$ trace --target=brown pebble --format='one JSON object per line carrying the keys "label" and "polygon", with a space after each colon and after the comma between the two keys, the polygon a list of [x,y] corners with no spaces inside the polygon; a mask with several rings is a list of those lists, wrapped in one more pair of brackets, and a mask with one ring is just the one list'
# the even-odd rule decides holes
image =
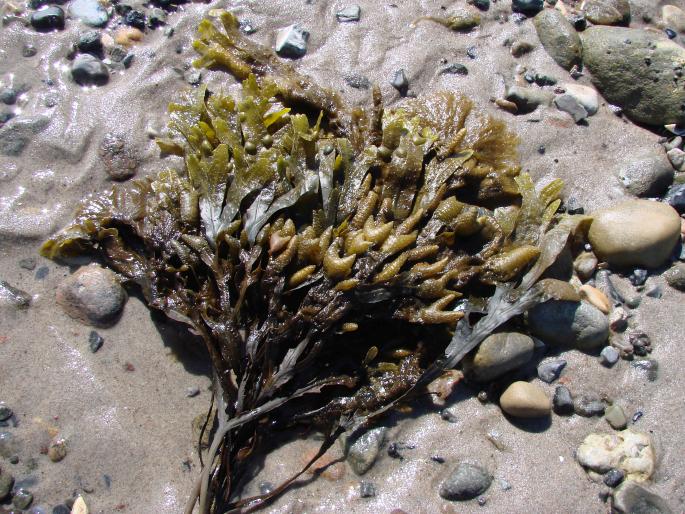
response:
{"label": "brown pebble", "polygon": [[609,313],[611,309],[611,303],[606,295],[598,289],[587,284],[580,287],[579,291],[582,298],[605,314]]}
{"label": "brown pebble", "polygon": [[63,438],[57,438],[52,440],[47,450],[47,454],[52,462],[58,462],[64,459],[67,453],[66,442]]}
{"label": "brown pebble", "polygon": [[549,416],[551,409],[551,401],[540,387],[530,383],[522,381],[518,381],[511,384],[504,392],[500,398],[500,406],[504,412],[514,417],[531,418]]}
{"label": "brown pebble", "polygon": [[508,112],[512,113],[516,113],[518,109],[517,105],[513,102],[503,99],[499,98],[495,100],[496,105],[502,109]]}
{"label": "brown pebble", "polygon": [[136,28],[132,27],[121,27],[116,31],[114,35],[114,39],[115,43],[127,47],[129,47],[138,42],[142,41],[144,35],[143,32]]}

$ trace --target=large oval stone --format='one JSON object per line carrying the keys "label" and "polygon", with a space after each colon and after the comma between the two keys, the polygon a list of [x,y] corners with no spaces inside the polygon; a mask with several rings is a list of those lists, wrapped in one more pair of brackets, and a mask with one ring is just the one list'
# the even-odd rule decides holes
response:
{"label": "large oval stone", "polygon": [[664,203],[645,200],[628,200],[606,209],[601,210],[593,214],[593,221],[588,235],[594,251],[598,257],[617,267],[627,267],[636,266],[648,268],[656,268],[666,263],[680,237],[681,220],[676,211],[670,206]]}
{"label": "large oval stone", "polygon": [[678,75],[677,70],[685,68],[685,49],[677,44],[658,34],[644,30],[619,27],[595,26],[585,30],[582,36],[584,63],[592,74],[592,81],[607,101],[621,107],[627,115],[634,121],[651,125],[660,125],[674,123],[681,124],[685,123],[685,78]]}
{"label": "large oval stone", "polygon": [[548,416],[551,411],[551,401],[540,387],[523,381],[518,381],[511,384],[500,397],[500,406],[505,413],[515,417],[528,418],[532,418]]}
{"label": "large oval stone", "polygon": [[526,363],[531,359],[534,349],[534,342],[528,335],[517,333],[497,333],[489,336],[481,343],[477,351],[471,360],[465,362],[465,369],[476,381],[485,382],[495,379],[507,372],[517,368]]}
{"label": "large oval stone", "polygon": [[554,9],[546,9],[537,14],[533,20],[539,38],[543,46],[549,55],[564,69],[569,70],[575,65],[579,65],[582,57],[582,44],[580,38],[572,25],[561,12]]}
{"label": "large oval stone", "polygon": [[606,342],[609,334],[609,325],[608,318],[598,309],[589,303],[563,300],[550,300],[534,307],[528,314],[528,323],[532,334],[551,346],[565,348],[575,348],[585,350],[595,348]]}

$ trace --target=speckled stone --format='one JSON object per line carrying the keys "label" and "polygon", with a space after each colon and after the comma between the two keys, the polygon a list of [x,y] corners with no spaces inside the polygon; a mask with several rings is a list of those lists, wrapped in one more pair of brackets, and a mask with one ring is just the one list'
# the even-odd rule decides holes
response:
{"label": "speckled stone", "polygon": [[490,486],[492,482],[492,476],[484,469],[477,465],[461,462],[441,484],[439,488],[439,493],[442,498],[454,501],[462,501],[472,499],[484,493]]}

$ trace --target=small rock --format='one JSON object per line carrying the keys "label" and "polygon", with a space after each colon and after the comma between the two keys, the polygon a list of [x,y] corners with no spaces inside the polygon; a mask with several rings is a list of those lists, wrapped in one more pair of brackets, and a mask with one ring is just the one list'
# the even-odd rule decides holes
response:
{"label": "small rock", "polygon": [[65,14],[63,9],[58,6],[47,6],[31,14],[30,21],[31,25],[37,30],[42,31],[47,31],[55,29],[59,30],[63,30],[65,25]]}
{"label": "small rock", "polygon": [[196,86],[200,84],[202,80],[202,72],[197,69],[191,68],[184,73],[184,79],[187,83],[191,85]]}
{"label": "small rock", "polygon": [[569,415],[574,412],[573,401],[570,391],[564,386],[556,386],[555,393],[553,399],[553,408],[555,413],[559,415]]}
{"label": "small rock", "polygon": [[532,418],[548,416],[551,410],[551,402],[542,389],[535,385],[527,382],[518,381],[511,384],[500,397],[500,406],[505,413],[515,417],[528,418]]}
{"label": "small rock", "polygon": [[490,0],[468,0],[468,2],[466,3],[473,5],[477,8],[483,11],[487,11],[490,7]]}
{"label": "small rock", "polygon": [[83,53],[99,54],[103,51],[103,46],[100,32],[93,30],[84,33],[80,35],[77,45],[78,50]]}
{"label": "small rock", "polygon": [[365,498],[376,497],[376,489],[374,485],[370,482],[364,481],[360,481],[359,486],[360,484],[360,497]]}
{"label": "small rock", "polygon": [[484,469],[477,465],[466,463],[460,463],[442,483],[439,487],[439,494],[442,498],[453,501],[460,501],[472,499],[484,493],[490,486],[492,482],[492,476]]}
{"label": "small rock", "polygon": [[114,39],[115,43],[124,47],[128,48],[137,43],[142,41],[144,37],[144,33],[138,28],[134,26],[127,27],[122,27],[118,29],[114,34]]}
{"label": "small rock", "polygon": [[664,198],[664,201],[668,203],[672,207],[679,213],[681,214],[685,213],[685,184],[675,184],[671,186]]}
{"label": "small rock", "polygon": [[590,433],[576,451],[576,458],[581,465],[591,470],[602,474],[607,472],[613,468],[622,470],[626,476],[626,480],[633,480],[639,482],[643,482],[649,479],[654,472],[655,464],[655,456],[650,437],[645,434],[628,429],[608,434]]}
{"label": "small rock", "polygon": [[53,514],[71,514],[72,510],[66,505],[58,505],[53,508],[52,513]]}
{"label": "small rock", "polygon": [[463,374],[461,371],[452,369],[444,371],[440,376],[430,382],[426,387],[426,389],[434,405],[440,407],[444,405],[446,400],[453,392],[456,386],[463,378]]}
{"label": "small rock", "polygon": [[658,377],[658,362],[653,359],[645,359],[641,360],[636,360],[630,363],[632,367],[644,373],[649,381],[652,382],[656,381]]}
{"label": "small rock", "polygon": [[585,0],[583,4],[583,10],[588,20],[596,25],[623,25],[628,26],[631,18],[631,12],[629,0]]}
{"label": "small rock", "polygon": [[567,363],[564,359],[556,359],[555,360],[547,361],[539,364],[537,368],[537,374],[540,379],[541,380],[546,383],[551,383],[560,377],[560,375]]}
{"label": "small rock", "polygon": [[629,481],[624,481],[622,485],[615,491],[614,496],[613,507],[621,514],[672,514],[672,511],[664,499],[633,482]]}
{"label": "small rock", "polygon": [[133,27],[142,31],[146,28],[147,20],[145,14],[139,11],[132,9],[125,14],[123,22],[127,25]]}
{"label": "small rock", "polygon": [[19,266],[24,269],[31,271],[35,270],[36,264],[36,259],[32,257],[28,257],[28,258],[21,259],[19,262]]}
{"label": "small rock", "polygon": [[10,473],[4,470],[0,474],[0,501],[4,501],[10,494],[12,490],[14,483],[14,477]]}
{"label": "small rock", "polygon": [[593,253],[589,252],[583,252],[574,260],[574,269],[581,280],[585,281],[591,278],[596,269],[598,262]]}
{"label": "small rock", "polygon": [[505,99],[512,102],[517,106],[518,112],[523,114],[531,112],[541,105],[545,106],[550,105],[553,98],[552,92],[535,88],[526,88],[513,85],[507,88]]}
{"label": "small rock", "polygon": [[71,68],[71,74],[74,81],[78,84],[84,86],[89,86],[93,85],[102,86],[108,83],[109,77],[109,72],[104,63],[94,56],[89,54],[80,54],[75,58]]}
{"label": "small rock", "polygon": [[475,46],[471,46],[466,49],[466,55],[471,59],[476,59],[477,57],[476,47]]}
{"label": "small rock", "polygon": [[603,479],[604,484],[610,487],[614,488],[618,486],[623,480],[625,475],[623,471],[619,469],[613,468],[608,471],[605,475]]}
{"label": "small rock", "polygon": [[453,11],[451,15],[447,19],[447,26],[454,31],[468,31],[481,24],[481,19],[480,15],[476,10],[460,8]]}
{"label": "small rock", "polygon": [[533,341],[528,335],[504,332],[490,335],[481,343],[472,359],[466,360],[464,369],[478,382],[487,382],[499,377],[509,371],[516,369],[529,361],[533,355],[534,347]]}
{"label": "small rock", "polygon": [[31,44],[25,44],[22,48],[22,56],[26,58],[29,58],[34,56],[37,54],[37,50],[35,46]]}
{"label": "small rock", "polygon": [[592,349],[602,344],[607,340],[609,333],[609,326],[607,317],[595,307],[585,302],[551,300],[533,307],[528,314],[528,323],[533,335],[540,338],[544,342],[553,346],[565,348]]}
{"label": "small rock", "polygon": [[567,17],[568,20],[576,31],[584,31],[587,27],[587,20],[583,12],[579,13],[572,14]]}
{"label": "small rock", "polygon": [[13,413],[12,409],[3,402],[0,402],[0,422],[8,420],[13,414]]}
{"label": "small rock", "polygon": [[368,78],[362,75],[356,74],[351,74],[344,76],[344,80],[347,85],[353,88],[358,89],[366,89],[370,88],[371,84]]}
{"label": "small rock", "polygon": [[400,69],[395,72],[392,80],[390,82],[391,85],[400,92],[403,96],[406,95],[407,90],[409,85],[409,81],[408,80],[404,69]]}
{"label": "small rock", "polygon": [[685,171],[685,152],[679,148],[672,148],[666,152],[666,155],[673,168],[679,171]]}
{"label": "small rock", "polygon": [[555,97],[554,102],[558,109],[571,115],[571,116],[576,124],[584,120],[588,117],[588,113],[576,98],[567,94],[563,94]]}
{"label": "small rock", "polygon": [[675,6],[671,5],[664,5],[662,8],[662,19],[665,25],[672,28],[677,31],[682,33],[685,32],[685,12],[679,8]]}
{"label": "small rock", "polygon": [[139,159],[137,154],[133,149],[129,141],[121,134],[109,132],[103,138],[99,148],[98,153],[105,170],[111,179],[119,181],[128,179],[135,175],[139,164]]}
{"label": "small rock", "polygon": [[4,307],[4,306],[21,309],[25,309],[29,307],[31,302],[31,295],[24,291],[14,287],[4,281],[0,281],[0,307]]}
{"label": "small rock", "polygon": [[558,65],[569,71],[574,65],[581,65],[583,47],[580,38],[572,25],[563,15],[560,11],[553,9],[546,9],[536,15],[533,21],[539,38],[546,51],[555,61]]}
{"label": "small rock", "polygon": [[640,356],[644,356],[652,352],[651,345],[651,341],[648,335],[641,331],[632,331],[629,335],[629,341],[632,347],[635,354]]}
{"label": "small rock", "polygon": [[72,0],[69,5],[69,12],[70,16],[79,20],[86,25],[94,27],[101,27],[105,25],[109,18],[108,12],[103,5],[97,0]]}
{"label": "small rock", "polygon": [[579,287],[579,291],[581,298],[594,306],[604,314],[608,314],[611,309],[611,303],[607,296],[603,292],[596,288],[587,284]]}
{"label": "small rock", "polygon": [[90,350],[92,353],[96,353],[102,346],[104,342],[103,337],[95,331],[91,331],[89,335],[88,341]]}
{"label": "small rock", "polygon": [[117,320],[126,300],[126,293],[113,272],[94,264],[92,264],[81,268],[62,282],[58,288],[56,298],[58,303],[68,315],[88,325],[101,326],[109,326]]}
{"label": "small rock", "polygon": [[619,353],[614,347],[610,346],[606,346],[600,353],[600,361],[603,365],[607,367],[611,367],[617,363],[619,359]]}
{"label": "small rock", "polygon": [[589,240],[597,256],[612,265],[621,267],[636,266],[652,269],[661,266],[671,255],[676,244],[680,238],[680,219],[677,212],[667,204],[645,200],[628,200],[594,213],[593,221],[588,234]]}
{"label": "small rock", "polygon": [[[158,8],[153,8],[150,12],[149,19],[148,23],[150,27],[155,28],[166,24],[167,20],[167,16],[166,12],[162,9]],[[250,34],[255,32],[255,30],[246,30],[246,24],[242,19],[240,23],[240,28],[242,32],[246,34]],[[252,28],[250,25],[250,29]]]}
{"label": "small rock", "polygon": [[[606,293],[609,292],[608,296],[619,303],[623,303],[629,308],[633,309],[638,307],[641,302],[641,297],[635,290],[629,281],[619,279],[618,275],[613,275],[609,274],[608,270],[602,270],[602,273],[598,272],[596,278],[596,285],[599,285],[599,277],[606,278],[606,283],[602,282],[604,287],[600,288]],[[609,286],[608,291],[603,290],[608,284]]]}
{"label": "small rock", "polygon": [[452,408],[446,408],[448,409],[443,409],[440,413],[441,419],[442,419],[450,423],[457,423],[459,420],[458,414],[456,413],[456,409]]}
{"label": "small rock", "polygon": [[440,69],[439,75],[445,74],[462,75],[468,75],[468,70],[466,66],[462,64],[458,63],[452,63]]}
{"label": "small rock", "polygon": [[280,29],[277,34],[275,50],[281,57],[298,58],[304,56],[307,50],[307,44],[310,34],[296,23],[287,27]]}
{"label": "small rock", "polygon": [[185,392],[185,396],[189,398],[195,397],[199,395],[200,393],[200,388],[196,386],[192,386],[194,387],[188,387]]}
{"label": "small rock", "polygon": [[592,394],[584,395],[574,398],[574,412],[580,416],[587,417],[600,416],[604,414],[606,408],[604,403],[596,396]]}
{"label": "small rock", "polygon": [[74,502],[72,507],[71,514],[89,514],[89,510],[87,506],[85,501],[81,495],[79,495]]}
{"label": "small rock", "polygon": [[512,44],[510,52],[515,57],[520,57],[534,50],[535,46],[534,44],[528,41],[524,40],[517,40]]}
{"label": "small rock", "polygon": [[614,404],[606,408],[604,416],[606,421],[613,429],[618,430],[624,430],[627,426],[628,420],[626,415],[623,409],[618,405]]}
{"label": "small rock", "polygon": [[619,172],[618,177],[624,187],[631,193],[637,196],[655,196],[660,195],[672,184],[674,176],[674,170],[667,158],[664,157],[663,152],[653,151],[644,154],[636,159],[632,159],[628,165]]}
{"label": "small rock", "polygon": [[685,291],[685,263],[681,262],[677,262],[668,270],[663,274],[664,277],[669,286],[670,286],[681,291]]}
{"label": "small rock", "polygon": [[352,469],[357,475],[362,475],[368,471],[374,464],[379,454],[384,441],[387,430],[387,427],[379,427],[367,431],[350,444],[346,440],[345,446],[349,445],[346,458]]}
{"label": "small rock", "polygon": [[14,492],[12,504],[17,508],[22,510],[26,510],[31,504],[33,500],[33,496],[28,490],[21,488]]}
{"label": "small rock", "polygon": [[66,441],[62,438],[54,438],[50,443],[48,447],[48,455],[49,459],[53,462],[59,462],[65,458],[67,454],[67,450]]}
{"label": "small rock", "polygon": [[583,106],[589,117],[597,113],[599,106],[599,96],[596,90],[592,87],[574,83],[565,83],[561,85],[567,94],[575,98],[578,103]]}
{"label": "small rock", "polygon": [[542,10],[544,6],[543,0],[512,0],[512,11],[516,13],[520,13],[529,16],[533,16]]}
{"label": "small rock", "polygon": [[0,89],[0,102],[1,102],[7,105],[12,105],[16,102],[17,94],[15,90],[6,86],[5,88]]}
{"label": "small rock", "polygon": [[337,21],[342,23],[347,22],[354,22],[359,21],[361,13],[361,9],[359,5],[354,4],[349,6],[342,9],[336,13],[336,17]]}

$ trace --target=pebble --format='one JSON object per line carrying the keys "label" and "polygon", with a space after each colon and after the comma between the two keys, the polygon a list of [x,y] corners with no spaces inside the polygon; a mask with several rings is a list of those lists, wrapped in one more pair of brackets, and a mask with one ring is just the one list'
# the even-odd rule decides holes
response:
{"label": "pebble", "polygon": [[603,481],[605,485],[612,488],[616,487],[623,481],[625,474],[621,469],[611,468],[604,476]]}
{"label": "pebble", "polygon": [[454,10],[448,18],[448,25],[451,30],[456,31],[468,31],[481,24],[481,17],[479,13],[472,9],[457,8],[459,9]]}
{"label": "pebble", "polygon": [[580,38],[573,26],[560,11],[553,9],[546,9],[536,15],[533,21],[539,38],[546,51],[554,60],[558,65],[569,71],[574,65],[580,65],[582,61],[582,54],[583,48]]}
{"label": "pebble", "polygon": [[0,473],[0,501],[5,500],[10,494],[12,490],[14,483],[14,477],[10,473],[3,469]]}
{"label": "pebble", "polygon": [[490,0],[468,0],[467,3],[473,5],[477,8],[483,11],[487,11],[490,7]]}
{"label": "pebble", "polygon": [[537,368],[537,374],[539,379],[546,383],[551,383],[558,379],[561,373],[567,364],[567,360],[559,359],[546,361],[539,364]]}
{"label": "pebble", "polygon": [[71,514],[71,509],[65,505],[58,505],[53,508],[52,513],[53,514]]}
{"label": "pebble", "polygon": [[599,95],[596,90],[592,87],[574,83],[565,83],[560,86],[565,90],[567,95],[574,97],[583,107],[589,116],[591,116],[597,113],[599,106]]}
{"label": "pebble", "polygon": [[670,286],[681,291],[685,291],[685,263],[681,262],[677,262],[668,270],[663,274],[664,277],[669,286]]}
{"label": "pebble", "polygon": [[627,26],[630,22],[631,16],[631,12],[629,0],[585,0],[583,4],[583,11],[588,20],[595,25],[623,25]]}
{"label": "pebble", "polygon": [[81,86],[89,86],[94,85],[101,86],[106,84],[109,79],[109,71],[102,61],[90,54],[80,54],[75,58],[71,68],[71,74],[74,81]]}
{"label": "pebble", "polygon": [[676,210],[677,212],[681,214],[685,213],[685,184],[675,184],[670,187],[663,200]]}
{"label": "pebble", "polygon": [[623,408],[618,405],[614,404],[606,408],[604,415],[604,417],[607,422],[613,429],[618,430],[623,430],[627,427],[628,419]]}
{"label": "pebble", "polygon": [[603,474],[614,468],[622,470],[626,476],[626,480],[633,480],[639,482],[644,482],[652,476],[655,466],[655,455],[650,437],[646,434],[627,429],[622,431],[609,434],[590,433],[576,451],[576,458],[581,465],[595,472]]}
{"label": "pebble", "polygon": [[451,407],[453,408],[449,408],[443,409],[440,413],[441,419],[442,419],[450,423],[457,423],[459,420],[459,418],[455,408]]}
{"label": "pebble", "polygon": [[509,371],[516,369],[528,362],[533,357],[534,347],[534,341],[527,335],[513,332],[491,334],[481,343],[472,359],[465,362],[465,369],[477,382],[487,382],[500,377]]}
{"label": "pebble", "polygon": [[35,46],[27,43],[22,48],[22,56],[26,58],[29,58],[34,56],[37,54],[37,50]]}
{"label": "pebble", "polygon": [[123,20],[125,24],[131,27],[141,30],[145,30],[146,25],[147,21],[145,14],[137,10],[132,9],[126,13]]}
{"label": "pebble", "polygon": [[618,172],[618,178],[627,191],[634,195],[642,197],[651,197],[663,194],[668,187],[673,183],[674,173],[673,167],[662,151],[656,150],[648,150],[634,159]]}
{"label": "pebble", "polygon": [[512,11],[516,13],[520,13],[529,16],[534,16],[543,9],[544,5],[543,0],[512,0]]}
{"label": "pebble", "polygon": [[468,70],[466,66],[462,64],[458,63],[452,63],[442,68],[439,72],[440,75],[444,74],[461,75],[468,75]]}
{"label": "pebble", "polygon": [[597,267],[598,263],[597,259],[592,252],[583,252],[577,256],[574,262],[574,269],[581,280],[586,281],[592,277]]}
{"label": "pebble", "polygon": [[554,393],[553,402],[553,408],[555,413],[559,415],[569,415],[574,412],[573,403],[573,399],[571,394],[567,387],[563,386],[557,386]]}
{"label": "pebble", "polygon": [[17,94],[15,90],[6,86],[5,88],[0,89],[0,102],[1,102],[7,105],[12,105],[16,102]]}
{"label": "pebble", "polygon": [[[154,8],[150,11],[149,20],[149,27],[156,28],[167,23],[167,16],[166,12],[162,9],[158,8]],[[250,34],[256,31],[248,22],[247,24],[241,20],[240,29],[246,34]]]}
{"label": "pebble", "polygon": [[667,204],[645,200],[628,200],[594,213],[588,236],[594,251],[600,259],[607,261],[610,265],[620,267],[629,267],[657,268],[667,261],[680,238],[681,223],[677,212]]}
{"label": "pebble", "polygon": [[658,362],[653,359],[644,359],[632,361],[630,366],[644,373],[649,381],[652,382],[656,381],[658,377]]}
{"label": "pebble", "polygon": [[594,306],[604,314],[608,314],[611,309],[611,303],[608,297],[603,292],[596,288],[587,284],[579,287],[579,291],[581,298]]}
{"label": "pebble", "polygon": [[69,5],[69,12],[70,16],[79,20],[86,25],[94,27],[101,27],[105,25],[109,19],[108,13],[104,6],[97,0],[72,0]]}
{"label": "pebble", "polygon": [[89,514],[89,510],[85,501],[81,495],[79,495],[74,502],[72,507],[71,514]]}
{"label": "pebble", "polygon": [[679,32],[685,32],[685,12],[681,9],[675,6],[671,5],[664,5],[662,8],[662,19],[665,25],[674,29]]}
{"label": "pebble", "polygon": [[184,73],[184,80],[189,84],[195,86],[200,84],[202,80],[202,73],[199,69],[191,68]]}
{"label": "pebble", "polygon": [[353,471],[358,475],[362,475],[368,471],[372,467],[380,453],[387,431],[387,427],[377,427],[366,432],[360,436],[350,445],[349,441],[345,442],[345,446],[349,445],[346,458]]}
{"label": "pebble", "polygon": [[56,297],[57,302],[68,315],[88,325],[101,326],[109,326],[117,320],[126,300],[126,294],[117,277],[112,271],[101,267],[96,264],[92,264],[81,268],[65,279],[58,287]]}
{"label": "pebble", "polygon": [[454,391],[456,386],[463,378],[463,374],[461,371],[452,369],[453,370],[447,370],[438,377],[430,382],[426,387],[426,391],[430,396],[431,400],[435,406],[440,407],[444,406],[446,400]]}
{"label": "pebble", "polygon": [[634,482],[626,480],[614,493],[613,498],[613,507],[621,514],[672,514],[672,511],[664,499],[642,487]]}
{"label": "pebble", "polygon": [[500,397],[500,406],[505,413],[515,417],[528,418],[532,418],[548,416],[551,410],[551,402],[543,390],[534,384],[522,381],[518,381],[511,384]]}
{"label": "pebble", "polygon": [[582,395],[574,398],[574,412],[579,415],[585,417],[602,416],[605,412],[606,407],[600,398],[593,394],[588,394],[586,395]]}
{"label": "pebble", "polygon": [[389,83],[402,94],[402,96],[406,95],[407,90],[409,85],[409,81],[408,80],[404,69],[398,69],[394,74],[393,78]]}
{"label": "pebble", "polygon": [[461,501],[473,499],[482,494],[489,488],[492,482],[492,476],[485,469],[480,466],[468,463],[461,462],[439,486],[439,494],[442,498],[453,501]]}
{"label": "pebble", "polygon": [[29,307],[32,299],[30,294],[20,289],[14,287],[4,281],[0,281],[0,308],[5,306],[20,309],[25,309]]}
{"label": "pebble", "polygon": [[122,181],[130,178],[135,175],[139,164],[139,158],[129,142],[124,135],[116,133],[110,132],[104,135],[98,150],[98,154],[106,172],[111,179],[118,181]]}
{"label": "pebble", "polygon": [[88,338],[89,348],[92,353],[96,353],[102,346],[104,342],[103,337],[95,331],[91,331]]}
{"label": "pebble", "polygon": [[666,155],[672,167],[679,171],[685,171],[685,153],[682,149],[678,148],[672,148],[667,151]]}
{"label": "pebble", "polygon": [[552,346],[587,350],[601,345],[607,340],[609,333],[609,325],[607,317],[598,309],[589,303],[558,300],[551,300],[534,306],[528,313],[528,323],[533,335],[540,338],[544,342]]}
{"label": "pebble", "polygon": [[685,76],[679,78],[674,72],[674,68],[681,66],[685,58],[685,49],[674,42],[666,40],[646,30],[615,27],[593,26],[582,33],[584,63],[591,73],[593,83],[608,102],[620,106],[628,117],[637,122],[649,125],[685,124],[685,111],[680,108],[685,101]]}
{"label": "pebble", "polygon": [[307,45],[310,34],[296,23],[279,30],[277,34],[275,50],[281,57],[298,58],[304,56],[307,50]]}
{"label": "pebble", "polygon": [[48,447],[48,455],[49,459],[53,462],[59,462],[65,458],[67,454],[67,450],[66,441],[62,438],[54,438],[50,443]]}
{"label": "pebble", "polygon": [[629,335],[629,342],[633,348],[633,352],[637,355],[644,356],[651,352],[651,341],[648,335],[641,331],[632,331]]}
{"label": "pebble", "polygon": [[618,350],[611,346],[605,346],[600,353],[600,360],[601,364],[607,367],[613,367],[618,361],[620,356]]}
{"label": "pebble", "polygon": [[511,54],[515,57],[520,57],[530,52],[535,49],[535,44],[525,40],[516,40],[512,45],[510,50]]}
{"label": "pebble", "polygon": [[360,481],[359,485],[360,489],[360,497],[365,498],[376,497],[376,489],[373,483],[365,481]]}
{"label": "pebble", "polygon": [[361,13],[361,9],[359,5],[354,4],[339,10],[341,11],[336,12],[336,17],[337,21],[342,23],[349,22],[354,22],[359,21]]}
{"label": "pebble", "polygon": [[14,118],[5,123],[0,129],[0,154],[7,156],[14,157],[21,155],[28,144],[35,139],[35,135],[43,131],[50,124],[50,118],[40,115],[32,117],[22,117]]}
{"label": "pebble", "polygon": [[144,37],[144,33],[138,28],[134,26],[130,26],[128,27],[122,27],[117,30],[114,34],[114,39],[115,43],[122,46],[127,48],[130,47],[136,43],[142,41]]}
{"label": "pebble", "polygon": [[5,421],[9,419],[13,414],[13,413],[12,409],[3,402],[0,402],[0,421]]}
{"label": "pebble", "polygon": [[525,114],[533,111],[539,106],[546,106],[551,104],[553,97],[551,92],[537,88],[529,88],[513,85],[508,87],[505,95],[505,99],[514,103],[517,107],[519,113]]}
{"label": "pebble", "polygon": [[189,398],[195,397],[199,395],[200,393],[200,388],[196,386],[192,386],[194,387],[190,387],[186,388],[185,392],[185,396]]}
{"label": "pebble", "polygon": [[555,97],[554,102],[558,109],[571,115],[575,123],[579,123],[587,119],[588,115],[586,110],[574,96],[567,94],[562,94]]}
{"label": "pebble", "polygon": [[33,496],[28,490],[21,488],[14,492],[12,502],[14,506],[22,510],[27,509],[31,504],[33,500]]}
{"label": "pebble", "polygon": [[99,54],[103,51],[103,46],[101,36],[101,32],[93,30],[81,34],[77,43],[77,47],[80,52],[85,53]]}
{"label": "pebble", "polygon": [[65,14],[63,9],[58,6],[48,6],[32,13],[30,17],[30,23],[36,30],[43,31],[47,31],[55,29],[59,30],[63,30],[65,25]]}

